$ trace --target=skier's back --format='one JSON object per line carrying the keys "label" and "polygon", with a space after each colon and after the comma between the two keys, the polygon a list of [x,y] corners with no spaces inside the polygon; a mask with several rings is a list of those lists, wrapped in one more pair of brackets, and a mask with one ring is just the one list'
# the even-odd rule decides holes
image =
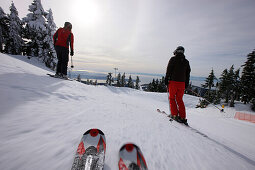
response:
{"label": "skier's back", "polygon": [[72,24],[68,22],[65,22],[64,28],[59,28],[56,32],[53,37],[55,49],[57,54],[58,61],[56,73],[56,77],[62,77],[67,78],[67,67],[69,58],[68,53],[69,55],[69,44],[71,50],[70,54],[72,57],[74,53],[73,48],[74,37],[72,31],[71,33],[72,28]]}
{"label": "skier's back", "polygon": [[171,112],[172,117],[175,119],[179,116],[181,122],[185,123],[187,122],[186,117],[185,104],[184,106],[183,99],[184,91],[186,87],[188,87],[189,83],[190,73],[191,69],[190,68],[189,61],[185,58],[184,51],[185,51],[183,47],[179,46],[174,52],[174,56],[170,58],[167,68],[165,82],[168,87],[169,93],[169,97]]}

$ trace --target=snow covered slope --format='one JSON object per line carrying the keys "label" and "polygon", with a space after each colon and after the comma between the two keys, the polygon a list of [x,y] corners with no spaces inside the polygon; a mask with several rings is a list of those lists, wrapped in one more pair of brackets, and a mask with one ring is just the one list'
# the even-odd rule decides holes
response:
{"label": "snow covered slope", "polygon": [[[57,79],[46,76],[50,71],[35,60],[29,60],[22,56],[10,56],[0,53],[0,154],[0,169],[41,170],[70,169],[72,164],[75,152],[83,133],[90,128],[99,128],[105,133],[107,145],[105,165],[105,170],[117,170],[118,149],[126,142],[133,142],[140,146],[150,170],[192,169],[196,170],[201,169],[211,170],[220,169],[255,169],[255,124],[234,120],[233,115],[236,110],[227,108],[225,114],[220,113],[217,109],[210,107],[206,109],[194,109],[199,99],[188,95],[184,96],[188,118],[190,126],[209,136],[207,138],[175,122],[169,122],[166,116],[157,112],[157,108],[169,112],[167,94],[151,93],[125,88],[120,88],[100,86],[90,86],[77,82]],[[238,111],[242,111],[240,106]]]}

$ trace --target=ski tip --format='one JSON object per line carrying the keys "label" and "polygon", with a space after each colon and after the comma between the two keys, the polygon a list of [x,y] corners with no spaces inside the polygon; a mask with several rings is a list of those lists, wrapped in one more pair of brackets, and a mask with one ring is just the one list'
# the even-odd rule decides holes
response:
{"label": "ski tip", "polygon": [[[130,143],[126,143],[120,148],[119,155],[119,161],[118,166],[119,164],[119,169],[141,169],[146,170],[148,169],[147,166],[145,159],[140,149],[136,144]],[[134,161],[135,160],[137,161]]]}
{"label": "ski tip", "polygon": [[90,129],[85,132],[84,135],[90,134],[90,135],[94,137],[98,135],[98,134],[103,135],[105,134],[99,129],[95,128],[94,129]]}

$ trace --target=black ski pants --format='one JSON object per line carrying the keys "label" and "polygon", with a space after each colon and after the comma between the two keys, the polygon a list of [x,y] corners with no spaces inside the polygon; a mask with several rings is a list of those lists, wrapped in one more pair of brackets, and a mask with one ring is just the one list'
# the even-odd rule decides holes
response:
{"label": "black ski pants", "polygon": [[57,69],[56,73],[59,74],[57,73],[62,73],[63,75],[67,75],[67,67],[69,59],[69,49],[61,46],[55,46],[55,48],[57,55],[58,61],[57,65]]}

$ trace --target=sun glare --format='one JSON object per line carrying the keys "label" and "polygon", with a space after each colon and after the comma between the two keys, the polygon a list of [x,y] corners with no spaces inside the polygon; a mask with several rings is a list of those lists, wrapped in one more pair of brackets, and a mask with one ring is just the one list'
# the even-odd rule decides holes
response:
{"label": "sun glare", "polygon": [[95,1],[91,0],[74,0],[72,10],[73,8],[73,14],[75,18],[76,21],[85,25],[90,26],[94,24],[95,24],[98,19],[98,11],[99,13],[98,7]]}

